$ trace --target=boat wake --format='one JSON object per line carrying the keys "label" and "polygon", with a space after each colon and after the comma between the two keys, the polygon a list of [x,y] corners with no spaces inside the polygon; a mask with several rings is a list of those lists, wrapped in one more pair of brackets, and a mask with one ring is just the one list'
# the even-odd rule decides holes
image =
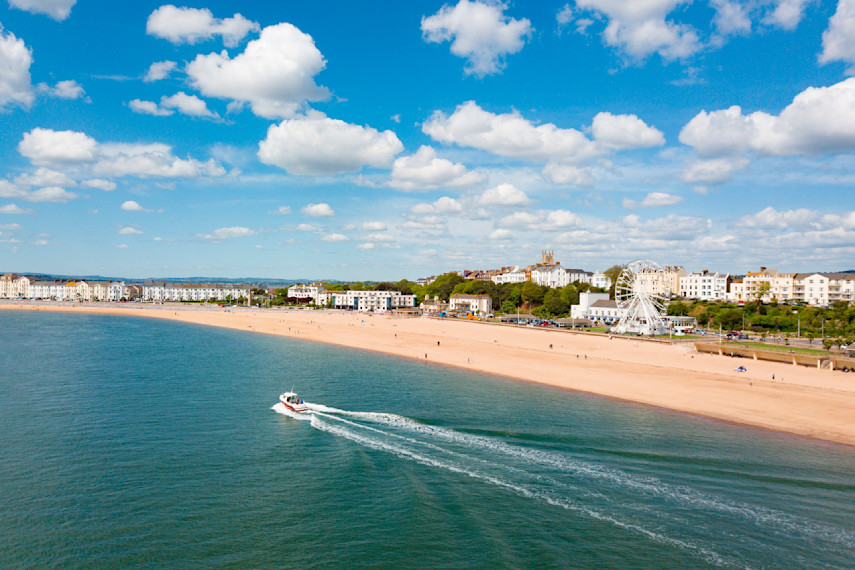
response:
{"label": "boat wake", "polygon": [[683,485],[674,485],[656,478],[609,467],[571,453],[507,442],[497,436],[485,436],[428,424],[406,417],[389,413],[349,411],[306,402],[309,412],[297,415],[278,403],[272,408],[278,412],[305,421],[318,430],[347,439],[361,446],[434,468],[477,480],[522,497],[555,506],[588,518],[618,527],[656,542],[684,550],[713,565],[744,567],[753,565],[741,555],[745,551],[765,554],[765,558],[752,561],[761,565],[774,558],[790,565],[811,565],[811,551],[824,545],[855,557],[855,533],[773,509],[738,501]]}

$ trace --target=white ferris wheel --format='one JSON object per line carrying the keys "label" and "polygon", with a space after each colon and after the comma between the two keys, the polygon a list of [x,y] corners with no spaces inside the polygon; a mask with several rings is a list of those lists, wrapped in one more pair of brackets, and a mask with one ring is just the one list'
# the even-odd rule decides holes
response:
{"label": "white ferris wheel", "polygon": [[657,263],[647,260],[634,260],[626,265],[617,279],[615,289],[615,301],[623,316],[613,330],[618,333],[632,333],[650,336],[668,333],[668,325],[664,315],[666,314],[665,273]]}

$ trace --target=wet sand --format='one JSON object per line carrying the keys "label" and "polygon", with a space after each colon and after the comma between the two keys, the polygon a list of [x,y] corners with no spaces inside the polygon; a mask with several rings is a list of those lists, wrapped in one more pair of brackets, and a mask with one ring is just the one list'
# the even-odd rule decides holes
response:
{"label": "wet sand", "polygon": [[[573,332],[428,318],[409,318],[334,311],[235,308],[228,311],[217,307],[94,303],[79,304],[12,302],[0,302],[0,310],[38,310],[125,315],[166,319],[309,340],[374,351],[561,387],[752,426],[855,446],[855,374],[776,363],[696,353],[691,344],[676,345]],[[734,372],[742,364],[748,372]]]}

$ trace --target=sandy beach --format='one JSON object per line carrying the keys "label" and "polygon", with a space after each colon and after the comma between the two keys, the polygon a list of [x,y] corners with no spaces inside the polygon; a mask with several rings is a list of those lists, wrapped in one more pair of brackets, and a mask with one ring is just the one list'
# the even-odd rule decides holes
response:
{"label": "sandy beach", "polygon": [[[437,364],[448,365],[620,399],[732,422],[855,446],[855,374],[697,353],[690,344],[676,345],[562,331],[429,318],[407,318],[346,312],[279,309],[255,309],[126,304],[80,304],[0,302],[0,310],[40,310],[121,315],[166,319],[295,338],[381,352]],[[738,373],[734,369],[743,364],[748,372]]]}

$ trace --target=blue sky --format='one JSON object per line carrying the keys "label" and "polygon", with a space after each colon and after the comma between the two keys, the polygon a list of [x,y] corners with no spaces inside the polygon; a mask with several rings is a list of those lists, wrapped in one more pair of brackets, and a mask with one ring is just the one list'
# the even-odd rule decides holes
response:
{"label": "blue sky", "polygon": [[362,279],[412,278],[455,269],[524,265],[538,260],[541,249],[552,248],[563,265],[595,270],[638,258],[740,274],[763,266],[796,271],[855,269],[855,0],[633,0],[401,2],[118,2],[75,0],[4,0],[0,11],[0,271],[126,276],[195,276]]}

